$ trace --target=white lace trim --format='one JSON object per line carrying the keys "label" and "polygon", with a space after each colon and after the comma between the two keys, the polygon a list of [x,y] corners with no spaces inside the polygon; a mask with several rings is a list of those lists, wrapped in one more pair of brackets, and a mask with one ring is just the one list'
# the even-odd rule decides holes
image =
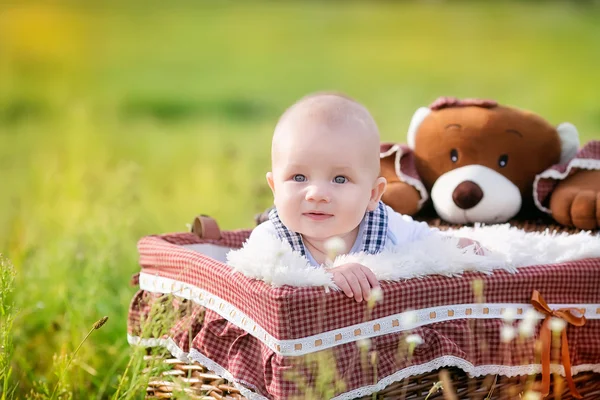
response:
{"label": "white lace trim", "polygon": [[188,362],[188,358],[187,353],[182,350],[171,338],[141,338],[137,336],[133,336],[128,334],[127,337],[129,345],[148,347],[163,347],[167,349],[171,354],[179,360],[183,362]]}
{"label": "white lace trim", "polygon": [[403,154],[402,148],[398,144],[394,145],[388,150],[386,152],[380,153],[380,158],[387,157],[395,152],[396,154],[394,163],[395,167],[395,171],[398,177],[404,182],[411,185],[419,191],[420,195],[420,199],[418,203],[418,207],[420,210],[424,203],[429,199],[429,195],[425,187],[421,181],[405,174],[401,171],[400,166],[400,160]]}
{"label": "white lace trim", "polygon": [[600,170],[600,160],[575,158],[568,165],[567,169],[562,173],[553,169],[548,169],[537,175],[534,180],[533,187],[533,198],[536,206],[542,211],[551,214],[551,210],[543,206],[539,200],[537,194],[537,189],[540,179],[547,179],[564,180],[569,174],[573,168],[577,168],[591,170]]}
{"label": "white lace trim", "polygon": [[[262,327],[237,308],[220,298],[198,287],[167,278],[152,275],[141,272],[139,280],[141,289],[152,292],[167,293],[193,301],[217,313],[235,325],[243,329],[266,345],[277,354],[288,356],[296,356],[311,353],[354,341],[413,329],[422,326],[444,321],[460,319],[495,319],[502,318],[502,314],[505,309],[514,309],[516,320],[525,318],[526,311],[534,307],[529,304],[491,303],[487,304],[467,304],[447,305],[408,311],[366,322],[302,338],[287,340],[279,340],[272,336]],[[550,308],[584,308],[586,319],[600,319],[600,304],[549,304]],[[537,319],[544,319],[543,315],[539,314]]]}
{"label": "white lace trim", "polygon": [[[488,375],[502,375],[508,377],[541,373],[541,364],[532,364],[519,366],[487,365],[475,366],[471,363],[458,357],[452,356],[443,356],[426,363],[405,368],[394,373],[382,379],[375,384],[361,387],[339,395],[330,400],[348,400],[372,394],[382,390],[391,384],[402,380],[408,377],[431,372],[443,367],[457,367],[463,370],[469,375],[474,377]],[[589,371],[600,373],[600,364],[584,364],[572,367],[572,374],[574,375],[580,372]],[[551,364],[550,369],[551,373],[558,373],[564,377],[564,366],[556,364]]]}
{"label": "white lace trim", "polygon": [[[532,364],[515,366],[493,365],[484,365],[476,366],[461,358],[454,356],[443,356],[425,363],[404,368],[380,380],[376,384],[361,387],[341,394],[330,400],[348,400],[376,393],[395,382],[400,381],[409,377],[428,373],[444,367],[455,367],[459,368],[469,375],[475,377],[487,375],[500,375],[509,377],[536,374],[541,373],[541,364]],[[170,339],[144,339],[128,335],[129,344],[148,347],[161,346],[166,348],[180,360],[179,354],[186,354],[188,359],[183,361],[196,361],[220,376],[228,380],[248,398],[252,400],[262,400],[267,398],[239,384],[230,372],[195,349],[192,349],[189,354],[184,352]],[[575,375],[579,373],[588,371],[600,373],[600,364],[580,364],[572,367],[572,374]],[[550,364],[550,372],[565,376],[564,366],[557,364]],[[241,382],[249,387],[255,387],[247,382]]]}
{"label": "white lace trim", "polygon": [[127,336],[129,344],[132,345],[147,347],[164,347],[175,357],[181,361],[186,363],[197,362],[232,383],[243,395],[249,399],[266,399],[266,398],[241,385],[245,385],[254,389],[254,385],[248,383],[240,380],[236,380],[230,372],[212,360],[203,355],[195,349],[192,349],[190,353],[185,352],[170,338],[161,339],[151,338],[141,338],[137,336],[128,335]]}
{"label": "white lace trim", "polygon": [[230,381],[234,383],[236,387],[241,391],[244,396],[251,400],[257,399],[265,399],[267,398],[247,388],[249,387],[256,390],[255,386],[242,380],[236,380],[231,373],[219,364],[205,356],[196,349],[192,349],[189,354],[190,361],[194,361],[200,363],[210,370]]}

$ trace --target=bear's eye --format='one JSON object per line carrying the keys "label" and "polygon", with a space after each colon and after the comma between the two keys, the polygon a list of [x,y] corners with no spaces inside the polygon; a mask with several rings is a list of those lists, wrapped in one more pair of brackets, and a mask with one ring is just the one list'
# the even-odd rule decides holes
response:
{"label": "bear's eye", "polygon": [[456,163],[458,160],[458,151],[456,149],[452,149],[450,153],[450,158],[453,163]]}
{"label": "bear's eye", "polygon": [[498,165],[502,168],[503,168],[507,165],[508,161],[508,155],[504,154],[500,156],[498,160]]}

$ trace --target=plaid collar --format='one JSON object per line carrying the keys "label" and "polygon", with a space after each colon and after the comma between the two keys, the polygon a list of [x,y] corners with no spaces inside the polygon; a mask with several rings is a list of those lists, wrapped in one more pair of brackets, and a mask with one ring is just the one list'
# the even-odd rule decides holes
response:
{"label": "plaid collar", "polygon": [[[383,250],[387,236],[388,218],[386,206],[380,201],[377,208],[373,211],[367,212],[364,218],[364,229],[363,240],[361,250],[366,253],[373,254],[379,253]],[[279,239],[285,239],[290,245],[294,251],[300,252],[302,256],[306,256],[306,252],[301,235],[288,229],[282,222],[275,207],[269,213],[269,219],[273,224],[276,230]]]}
{"label": "plaid collar", "polygon": [[384,248],[387,236],[388,224],[388,216],[386,207],[384,203],[380,201],[377,208],[373,211],[367,212],[365,215],[365,225],[363,238],[363,242],[361,250],[366,253],[373,254],[380,253]]}

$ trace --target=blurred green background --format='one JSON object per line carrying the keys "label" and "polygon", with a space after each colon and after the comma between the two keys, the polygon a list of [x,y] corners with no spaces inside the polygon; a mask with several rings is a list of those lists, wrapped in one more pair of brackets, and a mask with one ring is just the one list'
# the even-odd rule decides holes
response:
{"label": "blurred green background", "polygon": [[132,1],[32,2],[0,3],[0,251],[13,262],[17,273],[14,298],[19,310],[12,331],[14,343],[12,386],[18,385],[14,396],[21,397],[37,385],[56,382],[54,356],[71,353],[96,320],[107,314],[107,325],[93,335],[78,354],[69,377],[74,398],[108,398],[114,392],[129,356],[126,334],[127,307],[134,290],[127,282],[137,268],[136,242],[142,235],[184,230],[195,214],[204,213],[215,216],[225,230],[253,226],[253,215],[271,204],[271,196],[264,177],[269,168],[270,135],[280,113],[298,98],[315,90],[342,90],[365,104],[377,119],[384,140],[403,142],[412,113],[441,95],[490,98],[539,113],[555,124],[568,120],[578,126],[583,142],[600,137],[600,5],[596,2],[461,2],[439,1],[384,2],[184,2]]}

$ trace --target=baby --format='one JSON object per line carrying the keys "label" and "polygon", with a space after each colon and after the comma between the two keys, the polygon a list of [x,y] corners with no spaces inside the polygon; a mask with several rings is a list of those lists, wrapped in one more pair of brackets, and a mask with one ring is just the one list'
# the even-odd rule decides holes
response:
{"label": "baby", "polygon": [[[386,179],[380,176],[380,137],[376,123],[366,108],[357,102],[345,96],[331,93],[319,93],[305,97],[287,109],[278,122],[272,140],[272,172],[267,172],[267,181],[273,193],[275,207],[269,214],[269,219],[254,229],[249,240],[267,233],[289,242],[292,247],[306,257],[315,268],[326,262],[328,253],[326,243],[333,238],[339,238],[340,254],[360,252],[377,253],[401,244],[422,239],[438,231],[424,223],[413,221],[410,217],[399,215],[380,201],[386,187]],[[348,296],[359,302],[368,297],[371,289],[380,286],[372,271],[361,264],[350,263],[330,269],[334,283]],[[460,248],[473,243],[467,239],[461,239]]]}

